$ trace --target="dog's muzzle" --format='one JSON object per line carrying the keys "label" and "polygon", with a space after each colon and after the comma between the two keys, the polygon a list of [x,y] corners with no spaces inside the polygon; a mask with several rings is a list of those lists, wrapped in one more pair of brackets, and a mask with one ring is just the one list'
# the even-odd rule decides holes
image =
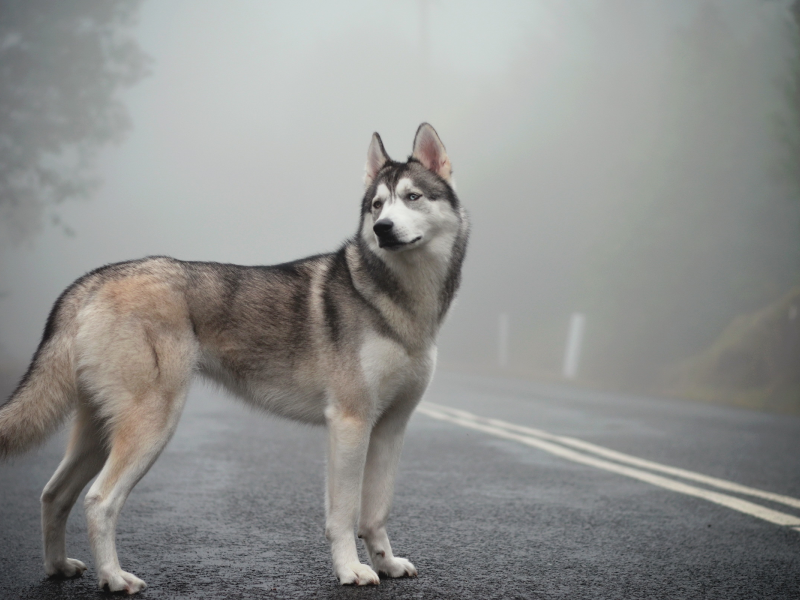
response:
{"label": "dog's muzzle", "polygon": [[403,245],[401,241],[397,239],[394,233],[394,222],[387,218],[384,218],[377,221],[374,225],[373,230],[378,238],[379,246],[382,248],[391,248]]}

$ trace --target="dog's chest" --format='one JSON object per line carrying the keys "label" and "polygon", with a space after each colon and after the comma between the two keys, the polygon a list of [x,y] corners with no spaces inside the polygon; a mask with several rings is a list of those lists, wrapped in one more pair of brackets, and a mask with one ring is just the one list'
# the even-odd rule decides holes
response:
{"label": "dog's chest", "polygon": [[386,337],[370,334],[364,338],[361,346],[359,356],[364,381],[373,396],[383,405],[389,404],[402,395],[427,384],[435,364],[436,348],[432,343],[428,348],[411,354],[399,343]]}

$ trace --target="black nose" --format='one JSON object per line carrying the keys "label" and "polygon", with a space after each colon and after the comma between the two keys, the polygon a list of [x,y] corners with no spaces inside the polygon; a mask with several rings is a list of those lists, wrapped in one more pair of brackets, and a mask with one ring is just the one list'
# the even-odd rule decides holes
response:
{"label": "black nose", "polygon": [[379,236],[381,236],[389,233],[393,227],[393,223],[389,218],[385,218],[377,221],[373,228],[374,232]]}

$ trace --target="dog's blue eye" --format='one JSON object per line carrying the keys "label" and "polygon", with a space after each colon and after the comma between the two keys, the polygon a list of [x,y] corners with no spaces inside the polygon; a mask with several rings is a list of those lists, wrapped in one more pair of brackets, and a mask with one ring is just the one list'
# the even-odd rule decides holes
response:
{"label": "dog's blue eye", "polygon": [[411,193],[408,197],[408,200],[413,201],[418,199],[422,196],[420,195],[415,193]]}

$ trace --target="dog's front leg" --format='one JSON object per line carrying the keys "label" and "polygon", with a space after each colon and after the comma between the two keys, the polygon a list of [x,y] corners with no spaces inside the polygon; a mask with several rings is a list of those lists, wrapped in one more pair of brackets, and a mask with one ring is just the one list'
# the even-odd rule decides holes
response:
{"label": "dog's front leg", "polygon": [[358,535],[364,542],[374,569],[391,577],[417,576],[417,569],[408,559],[394,556],[386,529],[386,524],[391,508],[395,478],[403,443],[403,439],[407,423],[418,400],[416,396],[410,401],[399,403],[386,412],[372,430],[367,459],[365,467]]}
{"label": "dog's front leg", "polygon": [[326,493],[326,536],[331,545],[334,572],[342,584],[354,584],[358,585],[379,584],[378,575],[368,566],[360,563],[355,542],[354,531],[359,512],[363,474],[370,436],[371,424],[367,418],[344,413],[341,409],[331,407],[326,413],[329,443],[328,474]]}

